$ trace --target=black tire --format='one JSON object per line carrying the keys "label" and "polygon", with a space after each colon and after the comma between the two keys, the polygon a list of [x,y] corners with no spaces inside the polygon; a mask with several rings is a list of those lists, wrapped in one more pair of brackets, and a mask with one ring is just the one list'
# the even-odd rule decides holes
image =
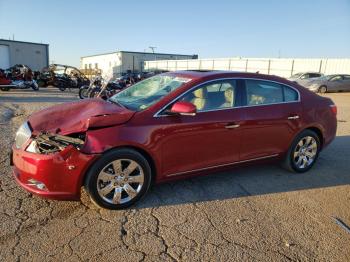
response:
{"label": "black tire", "polygon": [[32,83],[31,86],[34,91],[39,91],[39,85],[36,83]]}
{"label": "black tire", "polygon": [[82,86],[79,90],[79,95],[80,99],[84,99],[89,98],[89,86]]}
{"label": "black tire", "polygon": [[38,80],[37,83],[40,89],[40,87],[47,87],[47,83],[46,82],[42,80]]}
{"label": "black tire", "polygon": [[[147,160],[138,152],[134,150],[130,149],[114,149],[102,155],[102,157],[96,161],[86,174],[84,186],[92,201],[95,204],[100,207],[115,210],[120,209],[124,209],[129,207],[135,203],[146,194],[149,189],[151,185],[152,177],[151,169],[149,164]],[[114,169],[112,162],[117,160],[126,161],[130,160],[137,163],[138,167],[142,169],[143,179],[142,185],[139,191],[135,196],[126,202],[117,204],[106,201],[100,194],[98,189],[99,185],[98,183],[102,182],[99,178],[100,173],[107,170],[109,171],[108,167]],[[124,173],[127,168],[123,170],[123,166],[120,172],[115,172],[108,175],[116,176],[120,175],[124,176]],[[114,194],[117,190],[114,188],[105,197],[106,199],[109,194]],[[113,184],[114,187],[117,181],[113,179],[113,183],[109,180],[109,184]],[[130,195],[123,189],[124,195]],[[123,188],[125,186],[117,185],[119,188]],[[130,186],[130,182],[126,182],[124,183]],[[100,190],[106,188],[106,184],[105,187],[100,188]],[[134,169],[137,171],[138,169]]]}
{"label": "black tire", "polygon": [[60,82],[59,82],[57,86],[59,90],[63,92],[64,90],[65,92],[66,88],[64,84]]}
{"label": "black tire", "polygon": [[[318,136],[314,131],[307,129],[297,135],[290,146],[288,151],[282,164],[283,167],[289,171],[299,173],[303,173],[307,171],[314,165],[318,158],[319,153],[321,148],[320,138]],[[296,162],[295,162],[299,157],[295,158],[294,154],[297,149],[298,143],[300,143],[304,138],[304,140],[308,137],[312,137],[315,141],[317,145],[316,153],[314,157],[312,162],[305,167],[302,168],[298,166]]]}
{"label": "black tire", "polygon": [[320,86],[318,90],[318,92],[322,94],[327,93],[327,87],[323,85],[324,86]]}
{"label": "black tire", "polygon": [[9,87],[3,86],[4,87],[0,87],[1,91],[8,91],[11,89]]}

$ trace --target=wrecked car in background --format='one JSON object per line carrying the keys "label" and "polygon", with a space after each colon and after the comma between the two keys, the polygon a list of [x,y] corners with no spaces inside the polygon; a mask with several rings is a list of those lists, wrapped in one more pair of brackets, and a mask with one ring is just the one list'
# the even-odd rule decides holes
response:
{"label": "wrecked car in background", "polygon": [[66,65],[56,64],[50,64],[48,68],[43,68],[40,74],[37,78],[37,82],[40,87],[46,87],[50,85],[57,87],[60,91],[65,91],[66,89],[79,88],[85,85],[89,85],[90,81],[80,70],[75,67],[70,66]]}

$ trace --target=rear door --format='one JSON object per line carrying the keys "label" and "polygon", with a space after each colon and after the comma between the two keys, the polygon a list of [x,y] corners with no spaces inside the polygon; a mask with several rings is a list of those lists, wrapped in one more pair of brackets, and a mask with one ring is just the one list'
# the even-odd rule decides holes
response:
{"label": "rear door", "polygon": [[293,88],[274,82],[263,80],[251,80],[245,80],[245,114],[244,125],[242,125],[242,141],[240,159],[245,160],[274,156],[286,151],[300,126],[301,118],[301,104],[299,98],[299,93]]}

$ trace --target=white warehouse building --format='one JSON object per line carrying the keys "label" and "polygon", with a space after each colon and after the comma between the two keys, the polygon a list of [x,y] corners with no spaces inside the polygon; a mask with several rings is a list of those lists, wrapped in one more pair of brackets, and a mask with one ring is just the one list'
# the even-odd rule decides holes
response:
{"label": "white warehouse building", "polygon": [[103,74],[109,75],[113,73],[113,76],[119,76],[126,73],[136,72],[140,72],[144,71],[144,62],[147,61],[170,60],[197,59],[199,55],[185,55],[177,54],[155,53],[142,52],[122,51],[113,52],[95,55],[81,57],[80,68],[86,71],[98,69]]}

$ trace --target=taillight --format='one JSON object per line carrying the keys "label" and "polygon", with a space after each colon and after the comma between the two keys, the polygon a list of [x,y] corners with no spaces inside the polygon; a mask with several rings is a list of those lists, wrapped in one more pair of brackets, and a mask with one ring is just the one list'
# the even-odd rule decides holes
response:
{"label": "taillight", "polygon": [[337,115],[337,106],[333,104],[329,106],[331,107],[330,108],[331,110],[334,114],[335,115]]}

